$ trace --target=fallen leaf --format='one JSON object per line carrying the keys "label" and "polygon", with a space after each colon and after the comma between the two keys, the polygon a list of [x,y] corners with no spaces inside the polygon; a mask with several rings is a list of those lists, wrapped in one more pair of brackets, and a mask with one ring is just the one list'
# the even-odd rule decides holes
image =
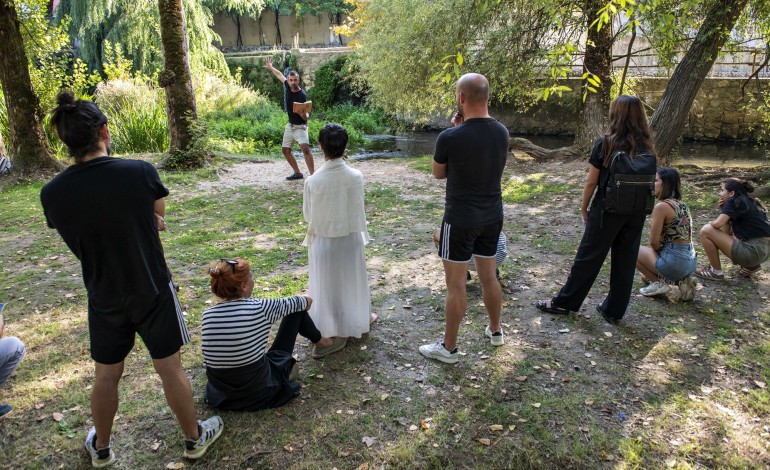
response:
{"label": "fallen leaf", "polygon": [[45,406],[44,403],[40,402],[42,403],[38,403],[34,405],[35,409],[40,409],[44,407]]}
{"label": "fallen leaf", "polygon": [[357,467],[357,470],[368,470],[369,468],[369,464],[367,463],[363,463]]}
{"label": "fallen leaf", "polygon": [[761,381],[755,380],[754,382],[756,386],[762,389],[766,388],[766,383]]}
{"label": "fallen leaf", "polygon": [[509,431],[514,431],[516,427],[516,425],[509,425],[508,427]]}
{"label": "fallen leaf", "polygon": [[321,379],[325,378],[324,377],[324,375],[322,374],[316,374],[316,378]]}
{"label": "fallen leaf", "polygon": [[579,430],[585,433],[588,433],[589,432],[589,428],[587,427],[580,427]]}
{"label": "fallen leaf", "polygon": [[382,401],[386,400],[389,396],[389,394],[387,393],[385,393],[380,396],[380,400]]}
{"label": "fallen leaf", "polygon": [[604,332],[604,335],[607,337],[611,337],[613,336],[612,333],[607,331],[608,332]]}
{"label": "fallen leaf", "polygon": [[409,431],[411,431],[413,432],[418,430],[418,426],[413,424],[409,426]]}
{"label": "fallen leaf", "polygon": [[290,444],[287,444],[283,446],[283,450],[289,453],[293,452],[293,449]]}
{"label": "fallen leaf", "polygon": [[585,402],[586,405],[589,406],[593,405],[594,404],[594,400],[590,399],[586,399]]}
{"label": "fallen leaf", "polygon": [[424,419],[423,418],[420,422],[422,429],[426,429],[426,430],[430,428],[430,423],[428,422]]}
{"label": "fallen leaf", "polygon": [[559,333],[566,334],[564,333],[568,333],[571,331],[567,328],[563,328],[565,329],[561,329],[560,328]]}
{"label": "fallen leaf", "polygon": [[52,417],[54,421],[58,422],[62,421],[64,417],[62,413],[56,412],[52,414]]}
{"label": "fallen leaf", "polygon": [[490,446],[491,444],[491,443],[490,439],[486,438],[479,438],[478,440],[482,445],[486,446]]}
{"label": "fallen leaf", "polygon": [[155,441],[151,446],[151,450],[153,451],[157,451],[160,448],[161,444],[159,441]]}
{"label": "fallen leaf", "polygon": [[524,382],[528,380],[528,376],[519,376],[515,378],[517,379],[516,380],[520,382]]}
{"label": "fallen leaf", "polygon": [[496,425],[491,425],[489,426],[489,430],[492,432],[496,432],[503,431],[503,426],[498,424],[494,424]]}
{"label": "fallen leaf", "polygon": [[536,408],[540,408],[541,407],[541,403],[533,403],[532,406]]}
{"label": "fallen leaf", "polygon": [[665,462],[667,467],[669,468],[673,468],[676,464],[676,459],[670,459]]}
{"label": "fallen leaf", "polygon": [[339,450],[337,456],[340,457],[346,457],[350,455],[352,453],[349,451],[345,451]]}
{"label": "fallen leaf", "polygon": [[367,436],[365,436],[362,438],[362,442],[366,444],[367,448],[371,447],[377,440],[376,438]]}
{"label": "fallen leaf", "polygon": [[172,470],[176,470],[180,469],[185,468],[185,464],[181,462],[172,462],[166,465],[166,469]]}

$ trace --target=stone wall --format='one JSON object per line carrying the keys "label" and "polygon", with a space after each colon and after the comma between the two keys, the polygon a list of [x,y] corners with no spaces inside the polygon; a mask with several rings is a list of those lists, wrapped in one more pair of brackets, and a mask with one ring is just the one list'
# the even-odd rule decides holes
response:
{"label": "stone wall", "polygon": [[[745,79],[740,78],[710,78],[705,80],[695,99],[683,133],[684,139],[699,140],[756,140],[759,136],[760,117],[755,108],[746,108],[749,98],[742,98],[740,88]],[[525,112],[520,113],[510,107],[495,107],[491,113],[503,122],[514,134],[571,135],[576,127],[581,97],[577,91],[573,91],[560,98],[556,97]],[[668,82],[667,78],[642,77],[637,79],[633,89],[648,107],[648,115],[656,107]],[[568,79],[566,84],[574,90],[580,89],[580,79]],[[756,91],[756,83],[746,86],[746,91]],[[764,80],[763,90],[769,86],[768,80]]]}

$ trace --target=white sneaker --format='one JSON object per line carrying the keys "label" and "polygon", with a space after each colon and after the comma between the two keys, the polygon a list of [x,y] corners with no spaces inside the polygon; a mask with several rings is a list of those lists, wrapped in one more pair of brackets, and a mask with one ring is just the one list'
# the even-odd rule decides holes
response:
{"label": "white sneaker", "polygon": [[184,457],[191,459],[197,459],[202,457],[207,451],[209,446],[215,442],[221,435],[223,430],[223,422],[219,416],[214,416],[204,421],[198,421],[199,437],[197,440],[185,440],[185,444]]}
{"label": "white sneaker", "polygon": [[488,324],[485,329],[485,335],[490,338],[490,341],[493,346],[502,346],[504,343],[504,335],[502,329],[498,331],[493,333],[490,329]]}
{"label": "white sneaker", "polygon": [[640,293],[645,296],[655,296],[664,294],[668,293],[671,289],[669,285],[662,280],[657,281],[653,282],[649,285],[640,289]]}
{"label": "white sneaker", "polygon": [[440,340],[436,343],[419,346],[419,352],[425,357],[446,363],[451,364],[457,363],[459,360],[456,350],[453,352],[446,350],[442,342]]}
{"label": "white sneaker", "polygon": [[87,436],[84,446],[91,458],[92,466],[95,468],[99,468],[108,466],[114,463],[117,458],[109,445],[105,448],[99,449],[95,449],[96,433],[95,427],[92,427]]}
{"label": "white sneaker", "polygon": [[689,276],[679,282],[680,296],[680,300],[685,301],[689,301],[693,300],[695,292],[697,285],[695,280],[693,276]]}

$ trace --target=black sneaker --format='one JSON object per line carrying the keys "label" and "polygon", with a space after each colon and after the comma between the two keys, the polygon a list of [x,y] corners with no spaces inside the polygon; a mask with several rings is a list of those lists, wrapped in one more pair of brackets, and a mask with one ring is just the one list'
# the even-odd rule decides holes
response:
{"label": "black sneaker", "polygon": [[598,305],[596,307],[596,311],[600,313],[606,322],[613,325],[618,325],[622,319],[618,318],[609,317],[606,313],[601,307],[602,306]]}
{"label": "black sneaker", "polygon": [[293,174],[287,177],[286,176],[286,180],[296,180],[303,179],[303,177],[302,173],[293,173]]}

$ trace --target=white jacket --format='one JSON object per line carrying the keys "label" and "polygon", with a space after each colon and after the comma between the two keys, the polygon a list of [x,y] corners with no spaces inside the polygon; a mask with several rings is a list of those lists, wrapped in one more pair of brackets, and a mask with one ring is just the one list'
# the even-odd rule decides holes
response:
{"label": "white jacket", "polygon": [[311,176],[304,181],[304,191],[303,212],[305,220],[308,224],[307,235],[301,245],[306,246],[310,244],[315,236],[324,237],[343,237],[355,232],[360,232],[365,245],[370,241],[364,207],[364,179],[361,172],[348,166],[342,158],[325,161],[321,167]]}

